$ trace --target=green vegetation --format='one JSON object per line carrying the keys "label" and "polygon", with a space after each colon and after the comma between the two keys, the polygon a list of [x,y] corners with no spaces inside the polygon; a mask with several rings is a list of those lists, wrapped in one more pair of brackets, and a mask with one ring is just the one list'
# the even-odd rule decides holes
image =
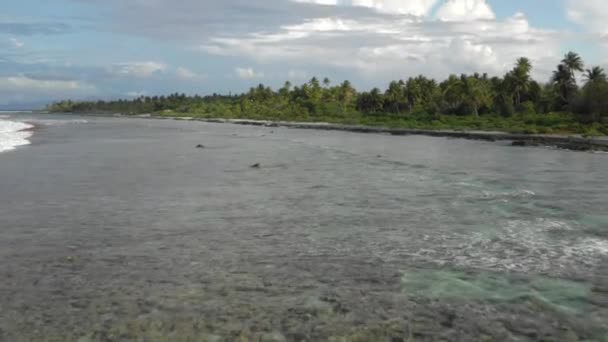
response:
{"label": "green vegetation", "polygon": [[[169,96],[140,97],[132,100],[85,102],[62,101],[48,106],[50,112],[109,112],[129,114],[153,113],[162,116],[184,116],[206,118],[229,118],[376,125],[392,127],[432,129],[494,130],[525,133],[559,134],[576,133],[587,135],[608,135],[608,81],[604,70],[598,66],[585,70],[581,57],[573,52],[569,52],[555,70],[549,83],[541,84],[531,78],[532,65],[529,59],[522,57],[517,60],[512,70],[502,77],[490,77],[486,74],[462,75],[452,75],[440,83],[423,76],[390,82],[385,92],[375,88],[370,91],[358,92],[347,80],[333,87],[327,77],[321,83],[317,77],[304,84],[293,87],[289,81],[276,91],[261,84],[240,95],[187,96],[183,94],[173,94]],[[577,83],[577,74],[584,72],[584,84],[581,88]]]}

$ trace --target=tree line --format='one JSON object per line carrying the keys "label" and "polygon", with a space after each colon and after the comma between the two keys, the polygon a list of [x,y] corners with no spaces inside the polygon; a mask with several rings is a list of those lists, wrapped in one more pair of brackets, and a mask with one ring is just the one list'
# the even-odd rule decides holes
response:
{"label": "tree line", "polygon": [[[532,79],[531,74],[533,66],[528,58],[520,57],[503,77],[490,77],[486,74],[452,75],[440,82],[422,75],[404,80],[392,81],[384,91],[378,88],[368,91],[358,92],[348,80],[333,86],[328,78],[320,80],[314,76],[309,82],[295,86],[288,82],[276,90],[261,84],[242,94],[232,95],[188,96],[178,93],[167,96],[143,96],[128,100],[124,99],[113,101],[59,101],[48,106],[48,110],[55,112],[117,112],[131,114],[170,112],[206,116],[302,120],[367,116],[407,117],[414,114],[432,117],[441,115],[478,117],[488,115],[511,117],[517,114],[571,113],[581,123],[605,123],[608,119],[608,81],[605,71],[599,66],[586,68],[581,57],[577,53],[569,52],[557,66],[549,82],[542,83]],[[582,84],[576,80],[582,75]]]}

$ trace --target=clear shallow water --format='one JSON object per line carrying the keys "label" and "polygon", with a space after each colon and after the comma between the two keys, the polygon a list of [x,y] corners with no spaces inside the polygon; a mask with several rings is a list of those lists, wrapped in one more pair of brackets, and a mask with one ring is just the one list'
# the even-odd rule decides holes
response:
{"label": "clear shallow water", "polygon": [[[293,340],[422,340],[605,340],[608,317],[608,164],[606,155],[533,148],[515,148],[503,144],[425,137],[403,137],[156,120],[24,115],[10,118],[43,124],[27,146],[0,155],[0,279],[0,340],[133,340],[140,337],[152,340],[222,340],[271,338]],[[248,167],[261,162],[260,170]],[[194,149],[201,142],[207,149]]]}

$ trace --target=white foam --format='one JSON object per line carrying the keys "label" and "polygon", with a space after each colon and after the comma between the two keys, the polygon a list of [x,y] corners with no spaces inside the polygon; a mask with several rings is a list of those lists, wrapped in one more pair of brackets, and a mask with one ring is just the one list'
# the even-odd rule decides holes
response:
{"label": "white foam", "polygon": [[482,198],[487,199],[510,198],[525,198],[532,197],[536,196],[536,193],[530,190],[522,189],[507,191],[482,191]]}
{"label": "white foam", "polygon": [[30,143],[29,139],[32,135],[32,131],[25,131],[33,127],[33,126],[26,123],[3,120],[0,119],[0,152],[12,150],[19,146],[31,144]]}
{"label": "white foam", "polygon": [[580,228],[576,223],[552,219],[539,218],[534,220],[511,220],[500,223],[493,235],[486,232],[466,233],[449,233],[441,235],[428,235],[424,237],[422,246],[409,246],[414,252],[409,250],[405,254],[415,259],[442,265],[449,264],[480,269],[543,273],[558,276],[566,274],[589,274],[608,254],[608,239],[581,236],[578,232]]}
{"label": "white foam", "polygon": [[77,119],[55,120],[48,120],[38,119],[34,121],[45,126],[61,126],[75,124],[86,124],[90,122],[87,120],[81,119]]}
{"label": "white foam", "polygon": [[571,247],[572,253],[588,254],[592,255],[597,254],[601,255],[608,256],[608,240],[601,239],[597,238],[586,238],[581,241],[577,244]]}

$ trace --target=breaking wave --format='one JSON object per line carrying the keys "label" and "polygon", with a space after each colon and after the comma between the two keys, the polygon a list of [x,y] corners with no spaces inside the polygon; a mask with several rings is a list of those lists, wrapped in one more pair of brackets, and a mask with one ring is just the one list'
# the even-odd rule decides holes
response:
{"label": "breaking wave", "polygon": [[30,144],[29,138],[32,136],[32,132],[29,130],[33,128],[33,126],[29,124],[21,122],[17,122],[0,119],[0,152],[3,152],[15,149],[16,147]]}

